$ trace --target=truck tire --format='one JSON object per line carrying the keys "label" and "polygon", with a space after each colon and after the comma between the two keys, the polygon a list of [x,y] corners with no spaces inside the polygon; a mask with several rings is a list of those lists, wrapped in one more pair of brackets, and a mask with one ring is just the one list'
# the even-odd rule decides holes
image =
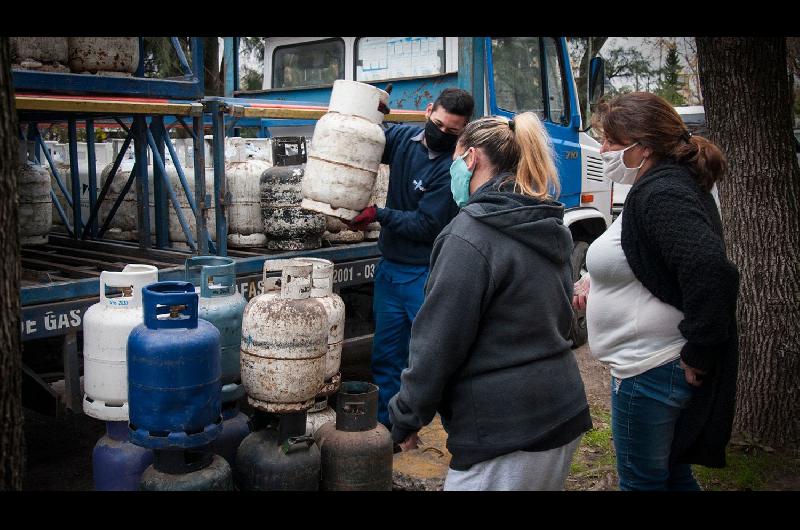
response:
{"label": "truck tire", "polygon": [[[588,336],[585,311],[578,311],[573,309],[573,315],[572,324],[569,337],[572,342],[572,347],[577,348],[585,344],[588,340]],[[581,275],[586,273],[586,255],[589,245],[586,241],[574,241],[571,259],[573,274],[573,283],[580,279]]]}

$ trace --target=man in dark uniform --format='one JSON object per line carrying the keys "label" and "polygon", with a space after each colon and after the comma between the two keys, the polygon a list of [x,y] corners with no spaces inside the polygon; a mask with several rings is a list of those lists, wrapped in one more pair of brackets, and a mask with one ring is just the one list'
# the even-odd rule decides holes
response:
{"label": "man in dark uniform", "polygon": [[438,234],[459,212],[451,192],[449,171],[456,142],[472,115],[475,101],[467,91],[448,87],[426,110],[427,121],[424,129],[407,125],[395,125],[385,130],[386,142],[382,163],[391,165],[386,207],[369,206],[349,224],[354,229],[363,229],[370,223],[377,221],[382,225],[378,245],[383,256],[376,269],[373,305],[375,324],[371,367],[375,383],[379,386],[378,420],[389,428],[388,401],[399,391],[401,371],[407,367],[411,325],[423,301],[433,243]]}

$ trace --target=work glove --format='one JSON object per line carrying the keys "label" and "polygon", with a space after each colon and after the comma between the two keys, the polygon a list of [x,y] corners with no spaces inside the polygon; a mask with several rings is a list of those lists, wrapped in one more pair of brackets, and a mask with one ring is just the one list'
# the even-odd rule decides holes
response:
{"label": "work glove", "polygon": [[[380,102],[378,108],[379,112],[383,113],[385,115],[389,114],[390,110],[387,103]],[[386,92],[390,95],[393,87],[393,83],[389,83],[384,90]]]}
{"label": "work glove", "polygon": [[369,224],[377,221],[377,205],[371,205],[366,208],[351,221],[345,221],[345,223],[352,231],[362,231],[366,229]]}

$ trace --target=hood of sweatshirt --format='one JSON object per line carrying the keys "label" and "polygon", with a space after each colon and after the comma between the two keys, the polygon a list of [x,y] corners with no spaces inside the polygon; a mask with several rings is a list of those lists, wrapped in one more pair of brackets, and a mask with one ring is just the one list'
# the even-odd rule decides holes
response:
{"label": "hood of sweatshirt", "polygon": [[572,250],[572,239],[568,228],[563,225],[564,205],[556,201],[545,201],[514,192],[512,182],[502,182],[510,174],[500,174],[491,179],[473,194],[462,211],[477,221],[488,225],[536,251],[556,264],[569,263]]}

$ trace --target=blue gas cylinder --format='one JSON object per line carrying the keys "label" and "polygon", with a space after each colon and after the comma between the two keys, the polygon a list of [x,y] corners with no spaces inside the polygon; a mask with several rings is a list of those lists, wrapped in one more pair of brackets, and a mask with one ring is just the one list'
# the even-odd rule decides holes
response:
{"label": "blue gas cylinder", "polygon": [[96,491],[138,491],[142,474],[153,462],[153,451],[131,443],[127,421],[108,421],[106,425],[106,434],[98,441],[93,450],[92,463],[94,486]]}
{"label": "blue gas cylinder", "polygon": [[199,318],[206,320],[215,326],[220,332],[222,383],[222,399],[224,403],[236,400],[244,395],[244,390],[241,386],[240,355],[242,316],[247,302],[242,294],[237,292],[235,282],[235,262],[232,258],[208,256],[198,256],[187,259],[185,263],[185,280],[194,284],[199,296]]}
{"label": "blue gas cylinder", "polygon": [[225,458],[231,467],[235,468],[235,460],[237,451],[242,441],[250,434],[249,417],[241,411],[236,401],[223,402],[222,412],[223,420],[223,428],[221,433],[214,441],[211,446],[214,453]]}
{"label": "blue gas cylinder", "polygon": [[165,281],[143,287],[144,323],[134,328],[129,337],[127,352],[129,372],[129,425],[132,443],[153,449],[194,448],[211,443],[221,431],[221,390],[220,335],[218,330],[207,321],[198,318],[198,296],[193,285],[187,282]]}

